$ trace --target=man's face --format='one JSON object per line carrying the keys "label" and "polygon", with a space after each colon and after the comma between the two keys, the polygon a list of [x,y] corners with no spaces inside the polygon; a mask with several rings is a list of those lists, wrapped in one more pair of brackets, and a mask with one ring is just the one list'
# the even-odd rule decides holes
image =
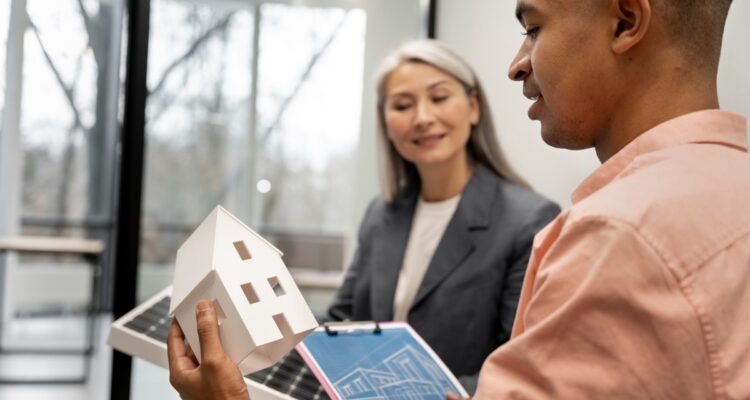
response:
{"label": "man's face", "polygon": [[614,106],[613,97],[613,59],[610,46],[611,24],[607,11],[607,2],[584,0],[517,0],[517,15],[526,36],[509,70],[509,78],[523,82],[523,94],[534,101],[528,112],[529,118],[540,121],[543,140],[551,146],[570,149],[580,149],[592,147],[600,140],[605,140]]}

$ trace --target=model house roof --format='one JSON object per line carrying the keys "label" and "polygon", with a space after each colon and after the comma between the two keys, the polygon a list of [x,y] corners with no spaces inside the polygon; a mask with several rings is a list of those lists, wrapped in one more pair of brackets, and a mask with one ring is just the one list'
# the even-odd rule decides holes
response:
{"label": "model house roof", "polygon": [[231,263],[222,262],[222,258],[239,257],[243,259],[252,257],[252,251],[258,251],[257,247],[251,250],[250,243],[265,246],[280,257],[283,253],[220,206],[217,206],[211,213],[188,238],[182,246],[178,249],[174,277],[174,285],[170,307],[170,314],[173,314],[175,310],[197,285],[212,271],[228,268]]}

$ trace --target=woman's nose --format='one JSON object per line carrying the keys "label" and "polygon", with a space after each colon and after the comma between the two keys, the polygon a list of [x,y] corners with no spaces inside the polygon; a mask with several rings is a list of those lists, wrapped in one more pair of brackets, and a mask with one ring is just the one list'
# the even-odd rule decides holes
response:
{"label": "woman's nose", "polygon": [[435,120],[434,109],[428,103],[423,101],[418,103],[416,108],[417,114],[416,112],[415,125],[419,128],[424,128],[432,124]]}

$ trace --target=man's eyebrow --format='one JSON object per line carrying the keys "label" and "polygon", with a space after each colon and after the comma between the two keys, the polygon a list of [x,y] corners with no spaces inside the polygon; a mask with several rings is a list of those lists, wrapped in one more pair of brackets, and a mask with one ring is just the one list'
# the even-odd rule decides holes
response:
{"label": "man's eyebrow", "polygon": [[516,17],[521,24],[525,23],[524,22],[523,19],[525,14],[529,13],[530,12],[536,12],[537,10],[534,6],[523,1],[519,1],[517,4],[516,11],[515,10]]}

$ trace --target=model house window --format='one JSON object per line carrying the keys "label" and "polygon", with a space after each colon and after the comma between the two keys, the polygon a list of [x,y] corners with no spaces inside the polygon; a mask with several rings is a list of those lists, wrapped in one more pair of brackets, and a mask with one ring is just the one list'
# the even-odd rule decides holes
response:
{"label": "model house window", "polygon": [[281,332],[283,337],[293,336],[294,334],[286,318],[282,312],[273,316],[274,321]]}
{"label": "model house window", "polygon": [[252,283],[249,282],[242,285],[241,286],[242,290],[250,304],[254,304],[259,302],[260,300],[257,294],[257,293],[253,287]]}
{"label": "model house window", "polygon": [[278,277],[270,277],[272,278],[268,278],[268,281],[273,290],[277,297],[285,295],[286,293],[283,288],[280,282],[279,281]]}
{"label": "model house window", "polygon": [[252,258],[252,256],[246,245],[243,241],[235,241],[237,242],[233,242],[233,244],[238,254],[243,261],[248,260]]}

